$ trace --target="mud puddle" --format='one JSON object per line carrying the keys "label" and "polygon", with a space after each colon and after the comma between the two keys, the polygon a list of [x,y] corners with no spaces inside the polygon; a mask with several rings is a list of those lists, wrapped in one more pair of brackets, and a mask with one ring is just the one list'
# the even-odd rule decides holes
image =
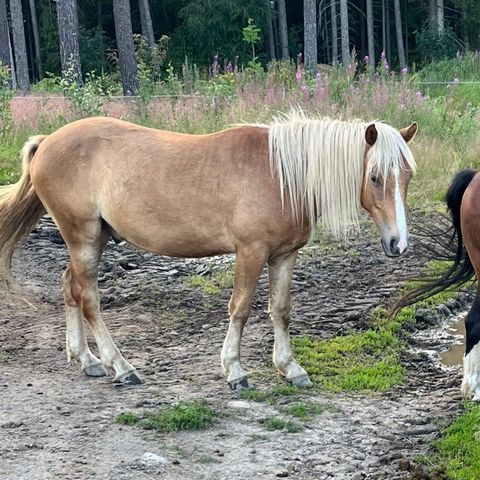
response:
{"label": "mud puddle", "polygon": [[455,317],[453,322],[448,329],[448,331],[454,338],[450,348],[440,354],[442,363],[447,366],[457,366],[463,364],[463,358],[465,350],[465,327],[464,320],[467,312],[461,312],[463,313]]}

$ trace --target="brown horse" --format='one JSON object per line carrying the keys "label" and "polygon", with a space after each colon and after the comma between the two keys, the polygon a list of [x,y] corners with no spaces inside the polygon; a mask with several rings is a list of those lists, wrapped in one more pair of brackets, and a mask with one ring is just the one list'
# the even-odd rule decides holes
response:
{"label": "brown horse", "polygon": [[480,204],[480,176],[478,171],[470,170],[462,170],[454,177],[447,191],[446,198],[447,207],[451,214],[452,226],[451,232],[447,232],[445,238],[440,237],[437,241],[442,247],[447,247],[447,253],[444,248],[436,252],[436,258],[443,260],[454,260],[449,268],[442,272],[436,277],[427,279],[416,289],[405,295],[396,306],[396,311],[402,308],[434,295],[454,285],[461,285],[475,278],[477,279],[477,291],[475,299],[471,308],[465,319],[466,335],[466,349],[464,359],[463,379],[461,388],[462,394],[466,399],[480,400],[480,285],[480,224],[479,220]]}
{"label": "brown horse", "polygon": [[[0,189],[0,272],[8,276],[15,244],[30,231],[45,211],[53,218],[68,248],[70,261],[62,279],[66,308],[68,357],[78,360],[86,375],[99,376],[107,374],[105,368],[113,368],[116,382],[136,383],[141,381],[133,366],[125,360],[113,341],[100,315],[97,270],[103,248],[109,238],[123,239],[143,250],[169,256],[198,257],[236,252],[234,290],[229,304],[230,322],[221,355],[222,364],[232,388],[248,387],[247,375],[240,363],[240,340],[259,276],[268,262],[270,290],[270,309],[275,335],[273,360],[279,372],[295,385],[311,385],[307,373],[293,358],[288,331],[291,277],[298,251],[308,240],[318,218],[326,228],[338,236],[356,224],[361,205],[369,212],[380,229],[383,247],[387,256],[401,255],[409,245],[404,206],[408,184],[415,167],[415,161],[406,143],[416,134],[416,124],[399,131],[383,123],[344,122],[327,119],[308,119],[303,114],[293,113],[268,125],[245,125],[206,135],[188,135],[150,129],[109,118],[89,118],[72,123],[47,136],[36,136],[26,143],[23,150],[23,173],[18,183]],[[100,360],[89,351],[84,331],[84,319],[92,329],[100,354]]]}

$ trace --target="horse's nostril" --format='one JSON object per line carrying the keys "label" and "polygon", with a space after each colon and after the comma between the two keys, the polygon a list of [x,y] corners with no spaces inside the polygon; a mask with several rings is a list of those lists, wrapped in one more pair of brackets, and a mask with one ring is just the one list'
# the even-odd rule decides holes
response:
{"label": "horse's nostril", "polygon": [[400,253],[399,251],[398,244],[398,240],[396,237],[392,237],[391,241],[390,242],[390,250],[392,254],[396,254]]}

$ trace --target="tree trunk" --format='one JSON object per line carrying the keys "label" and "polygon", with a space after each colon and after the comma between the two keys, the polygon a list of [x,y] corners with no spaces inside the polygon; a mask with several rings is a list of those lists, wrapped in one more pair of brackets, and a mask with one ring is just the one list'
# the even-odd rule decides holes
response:
{"label": "tree trunk", "polygon": [[138,0],[139,4],[140,17],[141,23],[142,34],[147,40],[148,46],[152,49],[155,45],[155,40],[152,21],[150,9],[149,0]]}
{"label": "tree trunk", "polygon": [[6,66],[11,67],[10,55],[9,36],[9,28],[8,21],[6,4],[5,0],[0,0],[0,60],[2,65]]}
{"label": "tree trunk", "polygon": [[399,61],[400,65],[402,68],[406,66],[405,52],[404,47],[403,39],[402,26],[400,6],[400,0],[394,0],[395,18],[396,31],[398,51]]}
{"label": "tree trunk", "polygon": [[429,18],[428,25],[434,29],[437,25],[437,4],[436,0],[429,0]]}
{"label": "tree trunk", "polygon": [[467,23],[467,12],[465,7],[464,6],[462,13],[463,27],[463,31],[464,47],[465,51],[469,51],[470,49],[470,45],[468,32]]}
{"label": "tree trunk", "polygon": [[13,39],[13,45],[18,87],[22,94],[24,94],[29,91],[30,87],[28,64],[28,60],[26,48],[24,25],[21,0],[10,0],[10,9],[12,25]]}
{"label": "tree trunk", "polygon": [[42,66],[40,46],[40,40],[35,2],[35,0],[29,0],[30,9],[34,41],[35,51],[35,61],[37,69],[37,73],[40,81],[44,77],[43,66]]}
{"label": "tree trunk", "polygon": [[338,40],[337,11],[336,0],[331,0],[330,4],[331,22],[332,47],[332,65],[336,65],[338,62]]}
{"label": "tree trunk", "polygon": [[387,50],[386,33],[386,15],[385,0],[382,0],[382,51],[385,55]]}
{"label": "tree trunk", "polygon": [[82,78],[81,63],[79,49],[79,34],[78,21],[77,4],[76,0],[57,0],[57,17],[59,32],[60,51],[62,75],[68,75],[68,80],[73,81],[80,85],[83,83]]}
{"label": "tree trunk", "polygon": [[120,68],[124,95],[135,95],[138,88],[137,69],[134,46],[131,19],[130,4],[130,0],[113,0],[113,8],[115,29]]}
{"label": "tree trunk", "polygon": [[281,56],[282,60],[289,60],[289,55],[288,32],[288,28],[286,10],[285,0],[278,0],[278,8],[279,28],[279,32],[281,52]]}
{"label": "tree trunk", "polygon": [[304,62],[306,70],[312,73],[316,73],[317,65],[317,25],[316,4],[316,0],[304,0]]}
{"label": "tree trunk", "polygon": [[97,14],[97,29],[99,33],[100,37],[100,50],[99,54],[102,73],[103,73],[106,65],[105,52],[105,47],[103,27],[102,0],[97,0],[96,6]]}
{"label": "tree trunk", "polygon": [[340,13],[341,35],[342,64],[346,68],[350,61],[349,38],[348,9],[347,0],[340,0]]}
{"label": "tree trunk", "polygon": [[392,43],[391,38],[391,15],[390,17],[391,10],[390,6],[391,4],[391,0],[385,0],[386,12],[386,43],[387,49],[385,53],[388,62],[391,63],[392,54],[391,53],[391,47]]}
{"label": "tree trunk", "polygon": [[275,60],[276,58],[275,46],[274,31],[273,27],[272,18],[271,5],[270,0],[265,0],[266,16],[266,20],[267,32],[268,42],[269,54],[270,60]]}
{"label": "tree trunk", "polygon": [[366,0],[367,20],[367,40],[368,48],[369,64],[372,69],[376,68],[375,67],[375,52],[374,33],[374,29],[373,6],[373,0]]}
{"label": "tree trunk", "polygon": [[437,0],[437,20],[438,34],[441,35],[444,33],[444,0]]}

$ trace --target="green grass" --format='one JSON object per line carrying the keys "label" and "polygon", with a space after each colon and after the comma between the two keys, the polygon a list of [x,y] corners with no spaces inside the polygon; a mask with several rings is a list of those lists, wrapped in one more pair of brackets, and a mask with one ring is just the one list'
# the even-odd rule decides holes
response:
{"label": "green grass", "polygon": [[445,471],[448,477],[452,480],[478,480],[480,477],[480,405],[476,404],[467,404],[465,413],[455,420],[456,421],[444,431],[443,438],[434,444],[438,454],[432,458],[433,463],[437,465],[438,470]]}
{"label": "green grass", "polygon": [[202,430],[214,423],[218,415],[206,402],[200,401],[189,402],[183,402],[166,407],[155,412],[151,412],[142,417],[140,417],[130,412],[125,412],[117,416],[116,422],[127,425],[135,425],[143,429],[154,430],[167,433],[172,433],[181,430]]}
{"label": "green grass", "polygon": [[185,280],[185,285],[200,289],[204,293],[208,295],[216,295],[220,294],[222,290],[233,287],[234,275],[233,265],[222,268],[215,271],[209,275],[192,275]]}
{"label": "green grass", "polygon": [[[415,316],[418,308],[429,308],[455,298],[457,294],[456,288],[451,288],[413,306],[406,307],[400,311],[396,318],[392,319],[385,308],[379,307],[372,312],[370,320],[372,327],[364,332],[326,339],[321,339],[310,337],[297,337],[292,340],[295,355],[300,364],[306,369],[315,387],[334,392],[348,391],[375,392],[384,392],[403,381],[405,371],[400,362],[400,355],[404,347],[403,335],[402,331],[404,326],[415,322]],[[427,275],[440,273],[449,266],[447,262],[430,262],[424,271]],[[404,290],[411,290],[420,284],[415,281],[410,281],[405,285]]]}
{"label": "green grass", "polygon": [[317,415],[321,414],[326,411],[333,412],[338,410],[331,404],[323,404],[315,402],[302,402],[300,403],[296,403],[286,406],[282,408],[282,412],[284,413],[300,419],[305,420]]}
{"label": "green grass", "polygon": [[134,425],[138,423],[141,419],[140,417],[135,414],[131,412],[122,412],[122,413],[118,415],[116,419],[117,423],[119,423],[125,425]]}
{"label": "green grass", "polygon": [[272,404],[276,403],[279,398],[287,396],[292,396],[297,394],[301,391],[298,387],[287,385],[278,385],[273,388],[269,390],[247,390],[241,391],[239,395],[241,399],[249,400],[257,402],[266,402]]}
{"label": "green grass", "polygon": [[295,337],[292,342],[297,360],[306,370],[315,386],[332,392],[351,391],[387,391],[394,385],[401,382],[404,377],[404,368],[399,364],[400,341],[393,333],[385,329],[371,330],[358,334],[353,334],[324,340],[306,337]]}
{"label": "green grass", "polygon": [[289,433],[297,433],[303,431],[303,426],[296,422],[279,418],[280,417],[268,417],[263,423],[265,428],[270,431],[280,430],[285,431]]}

